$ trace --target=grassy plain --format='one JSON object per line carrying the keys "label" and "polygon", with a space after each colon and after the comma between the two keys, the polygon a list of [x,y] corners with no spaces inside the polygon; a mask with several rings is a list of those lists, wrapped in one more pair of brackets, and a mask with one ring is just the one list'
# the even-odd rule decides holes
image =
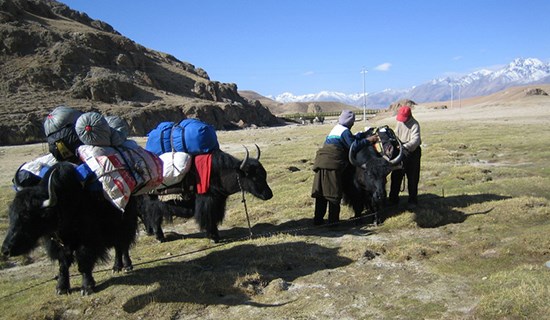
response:
{"label": "grassy plain", "polygon": [[[83,298],[77,291],[80,279],[74,267],[72,280],[75,293],[56,297],[54,276],[58,267],[46,259],[40,248],[29,256],[2,260],[0,274],[0,318],[18,319],[317,319],[543,319],[550,315],[550,269],[544,265],[550,258],[550,168],[548,164],[550,132],[547,128],[550,111],[550,100],[546,97],[529,97],[505,103],[476,105],[444,110],[417,107],[414,112],[422,127],[423,149],[419,207],[410,211],[405,205],[386,211],[391,216],[381,226],[359,225],[345,219],[353,217],[351,211],[343,209],[343,223],[334,228],[312,227],[313,203],[310,192],[313,175],[311,169],[315,153],[333,124],[280,127],[218,133],[222,149],[239,157],[244,155],[243,144],[253,151],[254,142],[262,148],[261,160],[268,172],[268,180],[274,192],[274,199],[264,202],[246,194],[246,203],[254,236],[250,238],[241,194],[230,197],[221,235],[226,241],[220,244],[210,244],[193,222],[180,219],[164,226],[169,242],[159,243],[142,232],[132,252],[136,270],[126,274],[111,275],[110,263],[96,267],[97,293]],[[11,177],[20,164],[45,152],[43,145],[0,147],[0,234],[3,238],[7,225],[7,206],[13,196]],[[373,118],[367,125],[394,125],[393,116]],[[360,130],[364,123],[358,122],[353,129]]]}

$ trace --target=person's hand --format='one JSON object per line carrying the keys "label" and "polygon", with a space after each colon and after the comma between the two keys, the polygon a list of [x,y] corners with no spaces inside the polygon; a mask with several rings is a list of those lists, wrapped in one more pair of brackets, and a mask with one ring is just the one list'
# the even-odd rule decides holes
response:
{"label": "person's hand", "polygon": [[379,139],[377,135],[372,135],[366,138],[371,144],[373,144],[379,141]]}

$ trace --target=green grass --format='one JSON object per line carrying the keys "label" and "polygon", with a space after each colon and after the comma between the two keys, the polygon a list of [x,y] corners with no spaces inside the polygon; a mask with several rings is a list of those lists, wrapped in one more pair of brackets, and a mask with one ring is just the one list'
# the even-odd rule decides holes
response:
{"label": "green grass", "polygon": [[[97,266],[96,280],[102,290],[89,297],[54,295],[56,265],[45,260],[43,251],[37,250],[28,257],[1,261],[0,292],[3,317],[59,319],[116,317],[127,319],[155,317],[164,319],[185,317],[236,318],[236,314],[253,319],[272,317],[311,319],[323,309],[325,317],[430,319],[541,319],[550,314],[548,305],[550,272],[543,264],[550,259],[550,193],[550,170],[546,162],[550,155],[546,145],[550,138],[546,125],[532,125],[531,130],[540,136],[527,142],[522,133],[525,126],[513,123],[445,122],[422,122],[423,149],[419,207],[413,211],[402,207],[389,211],[391,216],[379,227],[348,224],[332,229],[312,227],[313,202],[310,196],[313,174],[311,167],[316,152],[330,128],[331,124],[224,132],[219,132],[220,145],[238,150],[232,153],[241,158],[243,143],[253,152],[253,143],[262,147],[262,159],[275,197],[265,202],[246,194],[246,203],[255,238],[248,241],[248,227],[240,193],[230,197],[221,236],[237,241],[214,245],[207,242],[192,221],[175,220],[174,228],[184,224],[189,232],[186,239],[159,244],[151,237],[141,236],[131,253],[137,270],[127,275],[113,275],[109,272],[110,264]],[[4,236],[7,226],[7,207],[13,196],[6,173],[0,188],[0,234]],[[278,279],[283,283],[294,284],[293,290],[275,289],[270,285]],[[277,304],[277,308],[251,307],[251,303]],[[341,219],[352,218],[351,210],[343,207]],[[73,288],[80,284],[79,276],[73,276]]]}
{"label": "green grass", "polygon": [[550,279],[550,273],[547,268],[540,266],[535,266],[528,264],[524,264],[516,267],[511,270],[505,270],[497,272],[482,280],[476,287],[477,290],[482,298],[477,308],[476,312],[480,317],[487,318],[506,318],[541,319],[547,318],[550,313],[550,305],[547,303],[550,298],[550,286],[548,286]]}

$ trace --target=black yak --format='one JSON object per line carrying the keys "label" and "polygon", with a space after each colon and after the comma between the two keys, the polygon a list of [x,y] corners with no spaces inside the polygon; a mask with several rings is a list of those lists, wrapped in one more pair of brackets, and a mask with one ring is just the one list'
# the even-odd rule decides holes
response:
{"label": "black yak", "polygon": [[141,220],[145,229],[146,234],[150,236],[154,235],[159,242],[165,242],[166,240],[162,226],[164,220],[171,221],[174,216],[185,218],[192,218],[194,214],[194,201],[184,201],[176,199],[161,201],[158,195],[152,193],[137,198],[137,204],[138,216]]}
{"label": "black yak", "polygon": [[381,222],[381,218],[379,212],[383,207],[386,200],[386,176],[399,165],[403,157],[403,149],[400,141],[395,139],[396,147],[394,150],[397,155],[391,159],[384,155],[377,152],[370,143],[357,150],[355,142],[351,145],[349,152],[349,159],[352,166],[348,166],[344,173],[344,181],[348,182],[344,184],[343,191],[343,202],[352,208],[356,218],[360,217],[365,208],[373,215],[375,224]]}
{"label": "black yak", "polygon": [[132,264],[129,254],[129,249],[135,240],[138,220],[137,211],[137,198],[131,196],[124,212],[120,211],[104,197],[102,191],[90,191],[84,188],[78,178],[74,164],[61,162],[52,166],[38,185],[24,188],[17,192],[9,208],[9,228],[2,246],[2,253],[7,256],[16,256],[28,253],[39,245],[40,239],[44,240],[47,252],[50,258],[59,262],[59,273],[56,288],[58,294],[70,293],[69,267],[76,260],[82,279],[81,294],[86,295],[94,292],[95,282],[92,273],[96,262],[107,260],[110,247],[115,249],[114,271],[131,270]]}
{"label": "black yak", "polygon": [[[211,169],[209,187],[205,193],[189,192],[188,183],[195,184],[196,168],[194,164],[183,183],[184,187],[179,189],[186,200],[168,202],[172,206],[178,206],[179,211],[174,214],[187,218],[194,217],[202,231],[206,231],[206,237],[215,242],[220,240],[218,225],[224,220],[227,199],[230,195],[242,192],[247,192],[260,199],[265,200],[271,199],[273,195],[272,191],[267,182],[267,172],[259,161],[261,153],[260,149],[256,144],[257,154],[256,158],[251,158],[245,146],[246,154],[244,160],[239,160],[233,156],[218,149],[211,152]],[[149,224],[145,220],[146,228],[158,235],[162,233],[160,224],[162,218],[156,209],[148,218]]]}

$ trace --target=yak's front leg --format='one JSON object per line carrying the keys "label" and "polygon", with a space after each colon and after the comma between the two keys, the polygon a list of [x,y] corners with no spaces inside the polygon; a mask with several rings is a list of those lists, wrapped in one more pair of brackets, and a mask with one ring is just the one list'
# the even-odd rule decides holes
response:
{"label": "yak's front leg", "polygon": [[212,223],[207,229],[206,234],[207,234],[207,238],[211,239],[212,242],[217,243],[220,241],[219,231],[216,223]]}
{"label": "yak's front leg", "polygon": [[161,243],[166,241],[166,239],[161,226],[160,223],[159,223],[154,231],[155,236],[158,241],[161,242]]}
{"label": "yak's front leg", "polygon": [[357,202],[352,205],[352,208],[354,212],[354,218],[356,218],[358,219],[363,216],[364,203],[361,202],[357,203]]}
{"label": "yak's front leg", "polygon": [[220,240],[218,225],[222,222],[225,212],[225,206],[221,206],[217,203],[214,203],[217,205],[213,205],[209,214],[210,215],[206,229],[207,237],[212,241],[217,244]]}
{"label": "yak's front leg", "polygon": [[83,296],[92,294],[95,290],[95,288],[96,284],[91,271],[81,272],[82,276],[82,282],[81,293]]}
{"label": "yak's front leg", "polygon": [[59,265],[59,272],[57,278],[56,292],[60,295],[65,294],[70,294],[70,279],[69,268],[71,264],[71,258],[62,257],[58,259]]}
{"label": "yak's front leg", "polygon": [[131,259],[130,260],[129,250],[125,250],[122,255],[122,258],[124,271],[128,272],[133,270],[133,265]]}
{"label": "yak's front leg", "polygon": [[373,215],[373,223],[376,227],[377,226],[382,224],[384,220],[382,216],[382,212],[381,211],[382,207],[377,201],[373,200],[372,201],[370,207],[371,214]]}
{"label": "yak's front leg", "polygon": [[113,272],[117,273],[118,272],[125,271],[127,272],[133,270],[133,266],[132,262],[130,258],[129,251],[128,249],[123,249],[115,248],[115,259],[113,267]]}
{"label": "yak's front leg", "polygon": [[49,256],[53,259],[57,260],[59,265],[58,275],[56,277],[57,282],[56,287],[56,293],[60,295],[63,294],[70,294],[70,277],[69,270],[74,261],[74,255],[72,250],[67,246],[62,245],[62,242],[56,240],[52,237],[45,240],[45,247],[47,251]]}
{"label": "yak's front leg", "polygon": [[93,277],[92,273],[95,265],[95,261],[97,260],[97,256],[92,254],[88,250],[87,254],[83,254],[83,252],[77,252],[76,258],[78,265],[78,269],[82,277],[82,281],[81,292],[82,295],[87,295],[92,294],[95,290],[96,283]]}
{"label": "yak's front leg", "polygon": [[195,217],[199,223],[201,230],[206,231],[207,238],[216,243],[220,241],[218,226],[223,220],[225,212],[225,206],[226,198],[215,197],[211,195],[197,195],[195,205]]}

